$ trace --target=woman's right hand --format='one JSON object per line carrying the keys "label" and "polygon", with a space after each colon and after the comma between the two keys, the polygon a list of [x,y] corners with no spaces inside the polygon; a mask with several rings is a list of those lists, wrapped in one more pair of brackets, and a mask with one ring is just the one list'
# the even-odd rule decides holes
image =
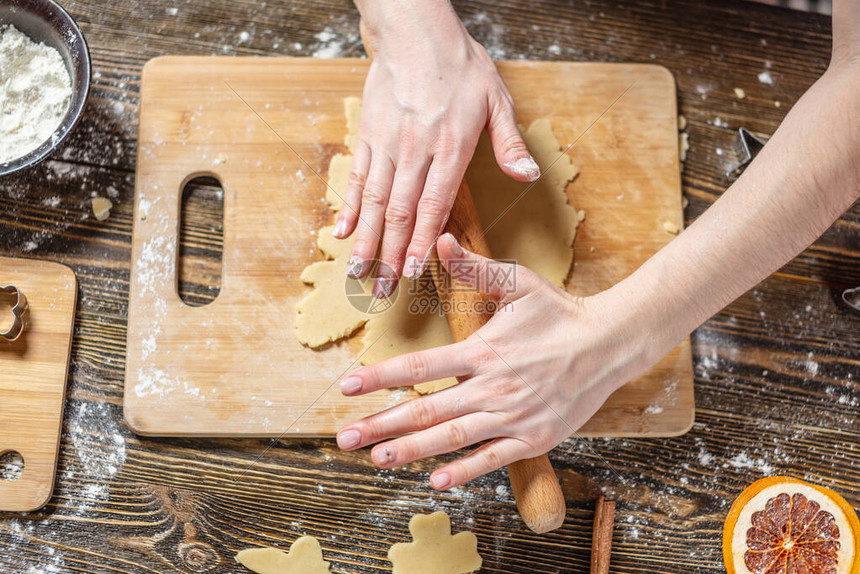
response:
{"label": "woman's right hand", "polygon": [[455,197],[482,130],[487,129],[500,168],[512,178],[523,182],[536,180],[541,174],[518,131],[512,99],[486,50],[471,37],[447,0],[390,1],[357,0],[374,56],[365,84],[360,127],[345,203],[335,224],[334,235],[342,239],[356,233],[347,273],[355,278],[366,275],[381,243],[374,294],[379,297],[390,295],[401,274],[416,279],[424,270],[433,245],[442,232]]}

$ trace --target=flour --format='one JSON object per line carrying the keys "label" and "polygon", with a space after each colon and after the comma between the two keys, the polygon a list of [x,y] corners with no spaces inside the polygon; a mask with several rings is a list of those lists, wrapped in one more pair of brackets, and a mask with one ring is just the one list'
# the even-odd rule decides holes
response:
{"label": "flour", "polygon": [[60,125],[67,111],[71,95],[71,80],[62,58],[57,50],[40,43],[35,43],[13,26],[0,27],[0,143],[0,165],[25,155],[39,147],[44,141],[48,140]]}

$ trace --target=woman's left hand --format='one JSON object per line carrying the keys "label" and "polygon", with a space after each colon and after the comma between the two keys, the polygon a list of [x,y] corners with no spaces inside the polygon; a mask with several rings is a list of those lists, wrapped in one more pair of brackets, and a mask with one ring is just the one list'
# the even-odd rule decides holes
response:
{"label": "woman's left hand", "polygon": [[[669,349],[648,340],[649,326],[620,293],[622,284],[595,296],[578,299],[559,289],[524,267],[496,262],[463,250],[450,234],[443,235],[436,244],[439,257],[455,279],[482,290],[499,303],[499,309],[488,323],[463,342],[394,358],[353,371],[340,382],[344,395],[359,395],[385,388],[408,386],[454,376],[461,382],[444,390],[409,401],[353,423],[340,431],[337,438],[340,447],[349,451],[383,441],[372,449],[372,460],[385,469],[481,443],[486,443],[462,458],[437,469],[429,479],[435,489],[449,489],[515,461],[546,453],[572,434],[594,414],[615,389],[662,357]],[[504,266],[513,267],[512,290],[489,281],[493,277],[506,276]],[[451,265],[452,261],[470,260],[467,265]]]}

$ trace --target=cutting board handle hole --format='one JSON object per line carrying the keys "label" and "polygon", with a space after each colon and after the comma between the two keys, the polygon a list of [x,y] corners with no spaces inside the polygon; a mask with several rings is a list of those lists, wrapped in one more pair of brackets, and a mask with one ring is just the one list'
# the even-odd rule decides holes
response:
{"label": "cutting board handle hole", "polygon": [[223,248],[224,190],[219,180],[211,176],[199,176],[191,179],[183,186],[180,219],[180,241],[178,263],[178,286],[180,299],[188,306],[197,307],[208,305],[216,299],[221,292]]}
{"label": "cutting board handle hole", "polygon": [[23,456],[19,452],[12,450],[0,453],[0,481],[8,480],[9,481],[14,481],[19,479],[23,473],[25,464]]}

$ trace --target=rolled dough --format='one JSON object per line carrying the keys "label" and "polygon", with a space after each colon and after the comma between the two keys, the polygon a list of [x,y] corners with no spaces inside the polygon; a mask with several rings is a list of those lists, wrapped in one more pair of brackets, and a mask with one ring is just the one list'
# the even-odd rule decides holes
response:
{"label": "rolled dough", "polygon": [[[566,185],[575,178],[577,171],[555,137],[548,119],[538,119],[522,132],[525,142],[542,171],[542,178],[533,184],[517,182],[505,175],[498,167],[486,132],[481,137],[466,175],[491,251],[496,259],[516,262],[530,268],[556,285],[562,286],[569,273],[573,256],[573,242],[577,225],[576,210],[567,202]],[[314,288],[297,306],[296,333],[298,340],[312,348],[317,348],[351,335],[364,326],[360,356],[361,364],[370,364],[402,354],[453,343],[446,319],[434,312],[416,313],[409,310],[424,307],[418,299],[427,295],[411,288],[408,280],[401,281],[390,308],[375,314],[358,310],[346,295],[346,265],[354,237],[343,240],[332,238],[330,225],[318,231],[318,247],[327,259],[311,264],[302,273],[302,280]],[[326,199],[335,212],[341,209],[352,159],[352,155],[336,154],[330,162]],[[347,130],[345,144],[350,152],[354,151],[361,102],[356,98],[346,98],[345,103]],[[423,393],[435,391],[455,383],[454,378],[415,385],[416,390]],[[351,287],[369,293],[372,279],[368,279]]]}

